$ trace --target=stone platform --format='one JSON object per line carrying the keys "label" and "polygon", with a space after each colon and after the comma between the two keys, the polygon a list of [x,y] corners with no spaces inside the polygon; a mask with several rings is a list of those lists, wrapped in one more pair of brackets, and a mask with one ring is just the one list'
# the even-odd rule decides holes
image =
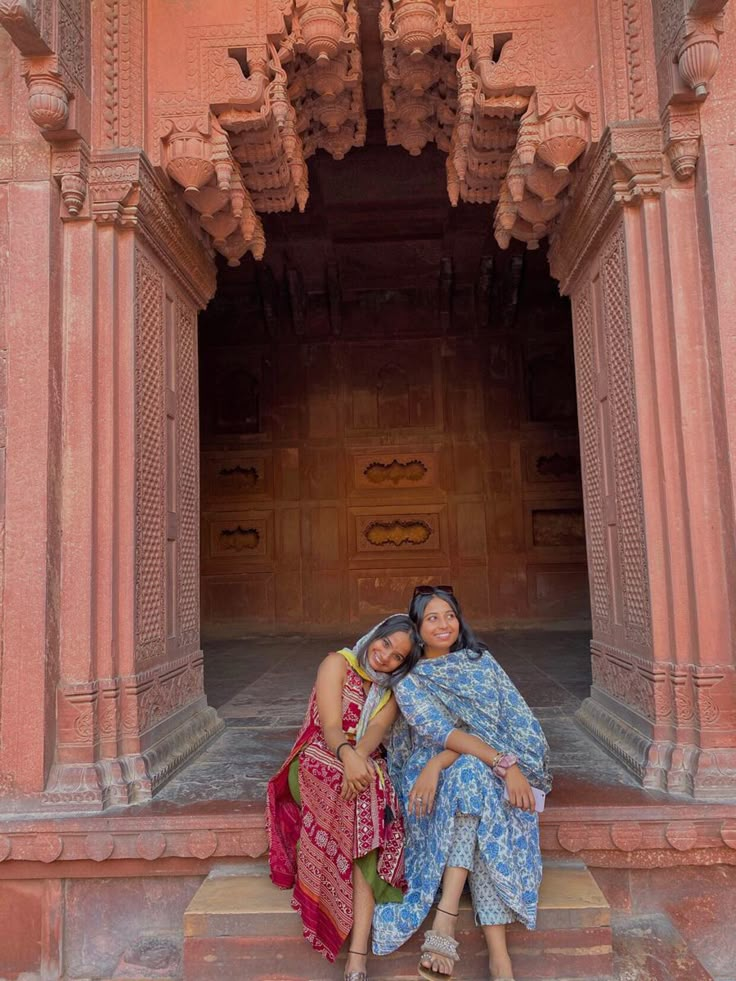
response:
{"label": "stone platform", "polygon": [[[223,733],[172,779],[150,803],[93,814],[33,814],[0,816],[0,976],[10,978],[29,971],[41,956],[46,978],[182,978],[183,915],[208,874],[237,863],[262,871],[266,851],[264,785],[285,756],[301,719],[318,662],[330,645],[325,641],[293,637],[221,642],[206,648],[207,695],[227,725]],[[546,864],[570,860],[587,866],[611,906],[614,949],[618,943],[623,981],[666,981],[671,978],[736,981],[736,941],[723,927],[722,910],[733,908],[736,894],[736,805],[682,800],[641,789],[630,775],[577,727],[574,714],[590,683],[586,635],[552,631],[499,634],[491,638],[493,649],[540,718],[551,744],[554,788],[539,824]],[[685,964],[696,955],[711,973],[694,963],[688,974],[655,972],[657,963]]]}
{"label": "stone platform", "polygon": [[[332,966],[303,942],[301,918],[290,906],[290,894],[274,888],[264,871],[229,869],[211,874],[192,900],[184,916],[184,981],[219,981],[223,978],[242,977],[254,981],[285,979],[316,981],[336,981],[343,975],[343,958]],[[613,969],[611,907],[588,870],[580,863],[551,864],[546,867],[540,895],[538,929],[531,933],[519,926],[509,928],[509,946],[518,979],[610,979]],[[481,932],[475,927],[468,897],[463,896],[457,934],[461,947],[461,956],[453,977],[475,981],[487,977],[487,955]],[[416,981],[421,932],[394,954],[370,960],[370,977],[380,981]]]}

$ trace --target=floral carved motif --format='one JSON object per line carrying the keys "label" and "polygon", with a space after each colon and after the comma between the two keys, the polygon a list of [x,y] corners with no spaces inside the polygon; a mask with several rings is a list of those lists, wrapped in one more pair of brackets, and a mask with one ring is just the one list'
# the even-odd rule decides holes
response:
{"label": "floral carved motif", "polygon": [[364,531],[364,536],[367,542],[376,547],[391,546],[399,548],[405,545],[421,545],[427,542],[434,532],[428,522],[417,520],[403,520],[397,519],[392,521],[375,521],[368,524]]}
{"label": "floral carved motif", "polygon": [[259,545],[261,536],[258,529],[250,527],[245,528],[239,525],[233,528],[225,528],[220,531],[220,536],[223,550],[230,550],[238,552],[244,550],[256,549]]}
{"label": "floral carved motif", "polygon": [[663,114],[665,150],[675,177],[681,181],[686,181],[694,175],[700,150],[701,132],[699,109],[697,105],[675,103],[668,106]]}

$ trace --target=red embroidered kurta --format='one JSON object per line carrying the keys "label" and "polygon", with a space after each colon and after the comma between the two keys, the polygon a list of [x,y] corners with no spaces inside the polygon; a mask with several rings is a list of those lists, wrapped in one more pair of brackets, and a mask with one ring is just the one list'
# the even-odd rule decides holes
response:
{"label": "red embroidered kurta", "polygon": [[[280,888],[294,888],[292,906],[300,912],[304,927],[304,937],[332,962],[353,926],[352,861],[378,849],[378,876],[393,886],[405,891],[403,846],[404,834],[397,797],[389,778],[385,761],[377,750],[372,757],[381,774],[355,801],[347,802],[340,797],[344,769],[324,742],[317,709],[316,692],[313,688],[304,724],[285,763],[268,784],[267,817],[271,879]],[[342,696],[342,725],[346,732],[355,731],[366,697],[360,676],[348,665]],[[300,808],[290,794],[288,783],[289,766],[298,753],[299,757],[299,786],[302,803]]]}

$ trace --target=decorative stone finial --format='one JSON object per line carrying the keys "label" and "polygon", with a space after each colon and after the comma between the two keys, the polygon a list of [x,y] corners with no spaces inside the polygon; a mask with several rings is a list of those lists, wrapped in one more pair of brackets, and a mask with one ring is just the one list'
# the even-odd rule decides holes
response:
{"label": "decorative stone finial", "polygon": [[65,128],[69,115],[69,93],[64,85],[58,72],[51,70],[46,70],[35,72],[29,64],[25,72],[29,93],[28,109],[32,120],[45,132],[57,131]]}

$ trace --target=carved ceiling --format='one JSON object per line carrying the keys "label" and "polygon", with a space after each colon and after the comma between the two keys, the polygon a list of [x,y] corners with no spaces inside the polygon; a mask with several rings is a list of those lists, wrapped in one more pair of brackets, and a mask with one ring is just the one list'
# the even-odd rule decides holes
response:
{"label": "carved ceiling", "polygon": [[550,329],[569,318],[568,306],[549,273],[546,241],[535,251],[526,251],[526,244],[515,240],[503,251],[495,240],[491,209],[460,201],[454,208],[448,198],[444,181],[447,155],[431,144],[415,159],[399,147],[386,147],[381,109],[367,110],[366,144],[338,162],[323,153],[309,160],[310,200],[303,214],[296,209],[262,216],[268,248],[262,262],[247,254],[236,268],[219,259],[217,292],[201,321],[203,335],[226,345],[243,343],[243,338],[316,341],[337,337],[424,336],[428,333],[463,335],[486,329],[499,331],[516,329],[521,291],[534,308],[534,318]]}
{"label": "carved ceiling", "polygon": [[533,250],[547,236],[564,202],[573,167],[597,133],[594,80],[583,68],[567,62],[560,68],[548,51],[556,42],[554,19],[545,4],[491,12],[476,0],[267,0],[262,1],[248,28],[189,36],[189,98],[170,93],[158,102],[158,129],[162,150],[159,162],[196,212],[215,249],[235,266],[248,251],[260,260],[266,248],[261,215],[306,208],[310,193],[307,160],[320,149],[338,162],[366,142],[367,108],[382,111],[385,144],[417,157],[432,143],[445,155],[445,188],[450,202],[495,206],[494,232],[502,249],[514,238]]}

